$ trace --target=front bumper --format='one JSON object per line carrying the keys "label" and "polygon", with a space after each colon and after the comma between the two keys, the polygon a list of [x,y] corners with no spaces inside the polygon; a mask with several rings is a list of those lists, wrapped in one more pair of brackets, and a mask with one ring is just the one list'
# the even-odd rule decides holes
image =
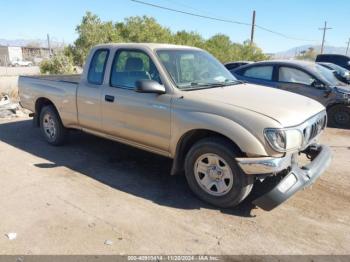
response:
{"label": "front bumper", "polygon": [[[292,157],[283,158],[279,158],[277,162],[273,157],[270,162],[263,158],[264,161],[250,162],[243,162],[238,159],[238,162],[243,171],[249,171],[247,172],[258,171],[254,174],[260,174],[275,173],[279,171],[284,170],[289,166],[289,172],[272,190],[253,201],[254,204],[263,209],[269,211],[285,201],[298,191],[312,184],[318,177],[322,175],[330,164],[331,160],[331,152],[328,146],[322,145],[312,145],[312,161],[308,164],[300,168],[293,160]],[[266,172],[271,171],[273,172]]]}

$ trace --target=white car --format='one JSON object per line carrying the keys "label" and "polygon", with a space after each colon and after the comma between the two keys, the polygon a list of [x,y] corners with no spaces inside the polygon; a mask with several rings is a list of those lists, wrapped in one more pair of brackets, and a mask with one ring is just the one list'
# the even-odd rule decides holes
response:
{"label": "white car", "polygon": [[33,62],[30,61],[16,60],[11,62],[11,66],[16,67],[22,66],[22,67],[26,66],[24,67],[29,67],[33,66]]}

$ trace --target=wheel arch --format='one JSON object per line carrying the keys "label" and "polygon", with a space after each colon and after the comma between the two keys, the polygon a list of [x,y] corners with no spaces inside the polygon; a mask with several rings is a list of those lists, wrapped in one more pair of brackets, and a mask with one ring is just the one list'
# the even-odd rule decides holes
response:
{"label": "wheel arch", "polygon": [[34,126],[39,127],[40,127],[40,115],[41,111],[45,106],[49,106],[50,104],[54,108],[58,115],[59,117],[59,113],[54,103],[49,99],[45,97],[40,97],[36,100],[35,105],[35,109],[34,122]]}
{"label": "wheel arch", "polygon": [[195,130],[190,130],[183,134],[179,140],[178,145],[177,143],[175,154],[171,171],[171,175],[175,175],[184,172],[184,166],[185,158],[191,147],[197,142],[202,139],[210,137],[218,137],[223,139],[227,141],[236,151],[240,157],[247,156],[242,150],[233,140],[226,136],[218,132],[207,129],[193,129]]}

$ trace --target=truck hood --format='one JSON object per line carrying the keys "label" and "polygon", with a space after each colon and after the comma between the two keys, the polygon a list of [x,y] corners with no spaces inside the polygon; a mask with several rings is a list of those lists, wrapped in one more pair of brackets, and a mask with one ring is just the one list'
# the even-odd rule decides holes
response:
{"label": "truck hood", "polygon": [[325,109],[323,105],[316,101],[307,97],[289,92],[272,88],[264,87],[260,85],[246,84],[228,86],[191,91],[187,91],[189,95],[195,99],[205,100],[209,102],[215,103],[215,105],[224,104],[233,106],[256,112],[256,113],[264,115],[277,121],[284,127],[289,127],[298,125]]}

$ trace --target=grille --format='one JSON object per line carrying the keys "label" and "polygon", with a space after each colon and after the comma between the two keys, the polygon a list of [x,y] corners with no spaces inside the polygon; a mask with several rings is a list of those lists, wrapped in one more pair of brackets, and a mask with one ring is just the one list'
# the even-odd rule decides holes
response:
{"label": "grille", "polygon": [[304,145],[305,145],[309,144],[312,140],[313,139],[325,128],[326,122],[326,115],[323,115],[319,117],[310,121],[307,126],[303,129],[304,141]]}

